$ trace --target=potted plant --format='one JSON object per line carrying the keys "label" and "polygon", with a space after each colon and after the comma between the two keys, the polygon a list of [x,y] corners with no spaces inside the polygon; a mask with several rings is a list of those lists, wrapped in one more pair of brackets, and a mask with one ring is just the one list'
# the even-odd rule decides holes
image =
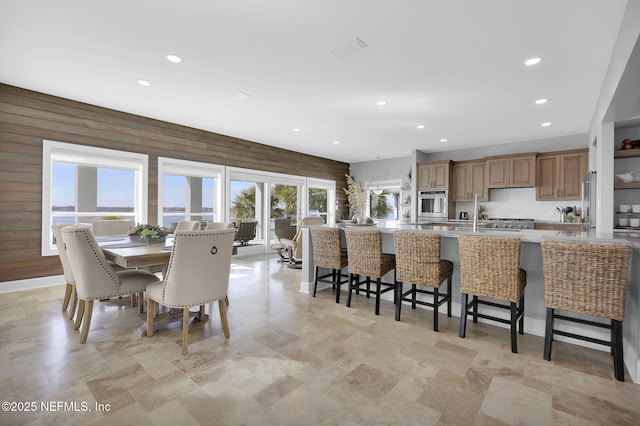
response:
{"label": "potted plant", "polygon": [[135,228],[133,228],[129,234],[130,240],[135,241],[142,242],[150,244],[155,243],[164,243],[167,235],[171,233],[171,230],[167,228],[161,227],[157,225],[142,224],[138,224]]}

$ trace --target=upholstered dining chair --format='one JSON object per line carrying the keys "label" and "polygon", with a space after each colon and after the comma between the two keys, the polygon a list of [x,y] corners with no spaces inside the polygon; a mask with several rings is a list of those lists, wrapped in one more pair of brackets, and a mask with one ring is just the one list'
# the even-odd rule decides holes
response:
{"label": "upholstered dining chair", "polygon": [[82,321],[82,330],[80,340],[81,345],[86,342],[91,322],[94,300],[100,300],[138,293],[140,297],[140,311],[143,312],[143,293],[148,284],[158,281],[156,276],[146,271],[140,270],[124,270],[116,272],[105,257],[90,229],[79,226],[67,226],[61,229],[62,237],[76,285],[76,293],[79,300],[79,304],[74,329],[78,330]]}
{"label": "upholstered dining chair", "polygon": [[63,312],[68,310],[68,319],[73,319],[78,302],[76,292],[75,281],[64,245],[61,232],[62,228],[70,225],[63,223],[58,223],[51,226],[55,244],[57,248],[58,254],[63,268],[63,272],[66,283],[66,287],[62,307]]}
{"label": "upholstered dining chair", "polygon": [[185,230],[200,230],[201,228],[201,222],[199,221],[185,220],[179,220],[174,231]]}
{"label": "upholstered dining chair", "polygon": [[124,235],[129,233],[131,229],[135,227],[135,221],[132,219],[94,219],[92,222],[92,231],[94,236]]}
{"label": "upholstered dining chair", "polygon": [[225,337],[228,338],[230,334],[226,314],[225,298],[227,294],[235,229],[221,229],[206,231],[176,231],[174,239],[174,243],[165,280],[147,285],[147,336],[151,337],[153,333],[153,321],[157,303],[170,308],[179,308],[183,309],[182,332],[182,354],[187,355],[188,342],[189,308],[199,306],[201,320],[204,315],[204,305],[218,300],[220,316]]}

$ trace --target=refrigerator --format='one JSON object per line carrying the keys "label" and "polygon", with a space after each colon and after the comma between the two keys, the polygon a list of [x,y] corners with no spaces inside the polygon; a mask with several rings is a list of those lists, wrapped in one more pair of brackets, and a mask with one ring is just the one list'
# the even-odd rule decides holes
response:
{"label": "refrigerator", "polygon": [[582,214],[586,223],[588,223],[589,228],[596,228],[596,171],[589,171],[585,177],[582,186]]}

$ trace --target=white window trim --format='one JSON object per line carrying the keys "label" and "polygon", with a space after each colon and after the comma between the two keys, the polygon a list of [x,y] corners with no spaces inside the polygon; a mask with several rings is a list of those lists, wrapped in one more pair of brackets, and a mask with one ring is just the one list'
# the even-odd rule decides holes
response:
{"label": "white window trim", "polygon": [[135,220],[139,223],[146,223],[148,216],[148,156],[144,154],[65,143],[47,140],[43,140],[42,219],[42,235],[41,248],[42,256],[48,256],[57,255],[57,250],[53,242],[51,230],[52,220],[51,202],[52,184],[52,166],[54,161],[65,161],[77,164],[113,168],[118,168],[135,171],[135,193],[134,198]]}
{"label": "white window trim", "polygon": [[225,195],[226,187],[223,183],[226,175],[226,166],[222,165],[199,162],[162,157],[158,157],[158,185],[157,206],[158,222],[161,223],[164,215],[163,208],[163,196],[164,186],[163,177],[164,173],[195,177],[211,178],[215,180],[215,190],[216,196],[214,209],[217,213],[218,221],[225,221],[227,216],[225,209]]}
{"label": "white window trim", "polygon": [[[306,189],[305,193],[308,194],[309,188],[318,188],[327,190],[327,223],[332,224],[336,223],[336,211],[337,207],[336,202],[336,181],[314,178],[306,178]],[[305,209],[308,215],[308,201],[305,205]]]}

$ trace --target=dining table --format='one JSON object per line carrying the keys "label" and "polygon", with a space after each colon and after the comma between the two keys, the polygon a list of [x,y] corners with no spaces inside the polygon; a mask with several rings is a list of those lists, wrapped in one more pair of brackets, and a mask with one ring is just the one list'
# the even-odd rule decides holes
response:
{"label": "dining table", "polygon": [[[169,263],[173,245],[173,236],[168,236],[164,242],[156,243],[148,243],[132,240],[127,234],[122,235],[98,236],[96,239],[106,258],[114,264],[126,269],[145,268],[149,268],[153,271],[162,269],[163,275],[165,272],[165,268]],[[166,325],[171,322],[179,320],[181,318],[173,318],[181,314],[181,309],[170,309],[164,319],[156,320],[154,323],[156,327]],[[204,311],[204,305],[201,305],[198,313],[193,311],[191,314],[201,320],[206,320],[208,316]],[[138,328],[136,334],[140,336],[146,335],[146,320],[145,323]],[[239,244],[234,242],[232,255],[236,255]],[[136,304],[135,295],[132,295],[132,304]],[[227,306],[229,303],[227,297],[226,300]]]}

